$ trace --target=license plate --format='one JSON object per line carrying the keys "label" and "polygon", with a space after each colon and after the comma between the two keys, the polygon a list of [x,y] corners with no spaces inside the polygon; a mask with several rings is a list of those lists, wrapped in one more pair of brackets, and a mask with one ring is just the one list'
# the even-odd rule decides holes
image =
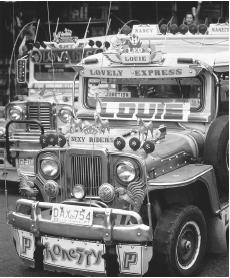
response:
{"label": "license plate", "polygon": [[27,259],[32,260],[34,259],[35,243],[34,235],[33,234],[29,232],[16,229],[13,229],[13,236],[15,240],[16,245],[16,249],[19,256]]}
{"label": "license plate", "polygon": [[33,166],[34,164],[34,159],[30,158],[26,158],[22,159],[18,159],[18,165],[21,166]]}
{"label": "license plate", "polygon": [[105,252],[105,245],[100,243],[90,242],[86,242],[73,240],[63,239],[59,239],[51,237],[41,237],[42,242],[45,247],[43,259],[44,265],[49,265],[54,266],[65,269],[81,270],[91,272],[101,273],[105,273],[105,265],[104,260],[102,256]]}
{"label": "license plate", "polygon": [[88,207],[67,205],[55,204],[52,209],[52,214],[51,221],[54,222],[58,223],[62,223],[85,226],[91,226],[93,221],[93,212],[92,208]]}

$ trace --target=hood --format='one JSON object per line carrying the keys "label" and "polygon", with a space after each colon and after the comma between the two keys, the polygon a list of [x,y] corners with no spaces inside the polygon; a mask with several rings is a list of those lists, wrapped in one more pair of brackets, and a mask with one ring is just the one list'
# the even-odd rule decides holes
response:
{"label": "hood", "polygon": [[[202,135],[196,131],[176,129],[174,130],[167,130],[166,135],[159,140],[154,142],[155,148],[153,152],[147,154],[143,148],[144,141],[142,141],[141,146],[138,150],[135,151],[129,147],[129,140],[134,137],[139,138],[138,133],[135,133],[127,132],[127,128],[110,128],[109,132],[106,128],[104,133],[96,133],[96,132],[93,126],[83,127],[82,131],[73,132],[67,135],[70,147],[77,148],[83,148],[95,150],[101,148],[106,148],[109,153],[120,152],[123,154],[134,155],[144,160],[146,165],[147,171],[148,172],[155,177],[183,166],[191,161],[198,161],[201,154],[204,143],[204,139]],[[121,151],[114,147],[114,140],[119,137],[125,140],[125,146]],[[147,140],[152,140],[151,134]]]}

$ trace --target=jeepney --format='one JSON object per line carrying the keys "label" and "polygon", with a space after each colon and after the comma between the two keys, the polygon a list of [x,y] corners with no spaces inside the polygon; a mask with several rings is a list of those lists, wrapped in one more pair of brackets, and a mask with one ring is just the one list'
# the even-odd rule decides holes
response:
{"label": "jeepney", "polygon": [[[79,78],[79,99],[78,110],[67,131],[56,135],[56,147],[48,135],[41,134],[42,148],[35,158],[35,174],[32,178],[21,172],[22,178],[20,187],[26,197],[17,201],[16,210],[8,213],[8,222],[12,230],[16,250],[21,259],[31,267],[42,267],[46,270],[69,272],[75,275],[106,275],[110,276],[125,275],[133,276],[150,275],[156,263],[173,275],[190,276],[197,271],[206,252],[222,252],[226,250],[226,237],[228,233],[228,110],[228,80],[229,76],[228,37],[205,35],[182,36],[155,38],[139,40],[136,34],[131,34],[130,38],[117,38],[114,49],[85,58],[78,66]],[[9,146],[7,154],[11,154]]]}
{"label": "jeepney", "polygon": [[[17,95],[17,100],[12,101],[6,106],[5,113],[5,118],[6,122],[14,121],[10,127],[10,132],[11,140],[14,141],[14,148],[16,160],[13,166],[8,163],[5,158],[5,150],[4,152],[5,142],[4,131],[0,134],[1,150],[0,179],[4,179],[7,174],[7,180],[17,180],[20,178],[15,170],[20,169],[27,171],[31,176],[34,172],[34,157],[40,149],[39,137],[40,133],[40,129],[38,122],[43,126],[45,134],[48,131],[55,132],[65,127],[72,117],[73,105],[77,111],[77,103],[78,95],[75,90],[78,90],[78,80],[74,83],[75,89],[74,99],[72,99],[73,93],[73,79],[76,74],[74,66],[83,58],[104,50],[98,47],[91,39],[91,45],[88,44],[90,39],[85,40],[72,36],[72,32],[67,29],[63,32],[58,32],[52,42],[35,43],[24,57],[18,59],[16,64],[17,80],[17,84],[27,84],[27,95]],[[33,123],[28,124],[28,120],[33,120]]]}

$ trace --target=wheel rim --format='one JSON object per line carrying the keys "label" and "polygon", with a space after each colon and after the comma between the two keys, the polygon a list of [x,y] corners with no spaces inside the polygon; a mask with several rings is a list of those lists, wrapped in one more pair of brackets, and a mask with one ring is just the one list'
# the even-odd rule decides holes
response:
{"label": "wheel rim", "polygon": [[178,264],[181,269],[186,270],[192,267],[196,261],[199,254],[201,242],[201,238],[200,229],[196,222],[192,221],[188,221],[182,228],[178,237],[176,245],[176,259]]}

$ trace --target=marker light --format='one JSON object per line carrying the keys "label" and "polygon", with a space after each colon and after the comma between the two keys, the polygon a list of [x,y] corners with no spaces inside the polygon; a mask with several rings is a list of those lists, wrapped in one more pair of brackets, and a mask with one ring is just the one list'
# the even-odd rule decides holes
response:
{"label": "marker light", "polygon": [[88,58],[84,60],[84,64],[87,64],[85,65],[90,64],[94,64],[98,63],[98,59],[96,58]]}
{"label": "marker light", "polygon": [[100,48],[102,46],[102,42],[100,41],[96,41],[96,43],[95,43],[98,48]]}
{"label": "marker light", "polygon": [[115,137],[114,144],[115,148],[116,148],[121,151],[123,148],[124,150],[124,148],[126,144],[125,140],[121,137],[117,137],[116,139]]}
{"label": "marker light", "polygon": [[166,24],[162,24],[160,27],[160,32],[165,35],[167,32],[167,25]]}
{"label": "marker light", "polygon": [[189,32],[193,34],[196,34],[198,30],[197,25],[195,24],[191,24],[189,27]]}
{"label": "marker light", "polygon": [[193,64],[194,62],[195,61],[191,58],[178,58],[177,61],[178,64]]}
{"label": "marker light", "polygon": [[155,148],[155,146],[153,142],[151,141],[145,141],[143,145],[143,148],[144,150],[147,154],[153,152]]}
{"label": "marker light", "polygon": [[74,197],[75,198],[79,200],[83,199],[85,196],[85,189],[84,185],[78,184],[74,186],[72,192],[72,193]]}
{"label": "marker light", "polygon": [[93,40],[89,40],[88,45],[92,47],[94,46],[94,41]]}
{"label": "marker light", "polygon": [[199,25],[199,29],[198,27],[199,33],[204,34],[207,32],[207,25],[203,24]]}
{"label": "marker light", "polygon": [[40,137],[40,143],[42,148],[44,148],[48,146],[47,137],[47,135],[46,134],[42,134]]}
{"label": "marker light", "polygon": [[172,34],[176,34],[178,32],[178,28],[177,24],[174,24],[170,25],[169,29]]}
{"label": "marker light", "polygon": [[110,46],[110,43],[107,41],[105,41],[104,45],[107,50]]}
{"label": "marker light", "polygon": [[138,138],[134,137],[130,139],[129,144],[130,148],[135,151],[139,149],[141,144],[140,140]]}
{"label": "marker light", "polygon": [[184,24],[181,24],[178,29],[178,31],[182,34],[186,34],[188,31],[188,26]]}

